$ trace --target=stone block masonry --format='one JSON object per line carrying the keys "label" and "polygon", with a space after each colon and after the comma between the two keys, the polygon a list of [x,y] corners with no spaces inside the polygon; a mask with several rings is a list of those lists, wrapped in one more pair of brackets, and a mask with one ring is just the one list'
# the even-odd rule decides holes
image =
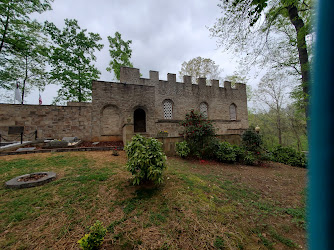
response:
{"label": "stone block masonry", "polygon": [[159,71],[150,71],[150,78],[140,78],[139,69],[123,67],[120,73],[120,83],[112,82],[92,81],[92,103],[68,103],[68,106],[24,105],[0,104],[0,133],[6,137],[14,135],[8,135],[9,127],[18,126],[24,126],[24,133],[29,134],[37,129],[39,138],[59,138],[71,136],[75,136],[83,140],[102,141],[128,141],[135,133],[155,137],[159,131],[168,131],[168,137],[178,137],[181,130],[179,123],[191,109],[200,110],[212,120],[219,135],[234,134],[239,134],[248,127],[248,120],[246,86],[238,82],[235,88],[231,88],[231,82],[224,82],[224,87],[220,87],[218,80],[212,80],[209,87],[205,78],[199,78],[196,84],[192,84],[191,76],[184,76],[183,82],[176,82],[176,74],[167,74],[167,81],[159,80]]}
{"label": "stone block masonry", "polygon": [[37,130],[38,138],[49,138],[60,139],[67,136],[75,136],[81,138],[90,138],[91,134],[91,109],[90,105],[82,106],[65,106],[43,105],[32,105],[10,104],[0,104],[0,133],[4,138],[13,139],[17,138],[17,135],[9,134],[8,135],[9,127],[22,126],[24,127],[24,136],[32,135]]}

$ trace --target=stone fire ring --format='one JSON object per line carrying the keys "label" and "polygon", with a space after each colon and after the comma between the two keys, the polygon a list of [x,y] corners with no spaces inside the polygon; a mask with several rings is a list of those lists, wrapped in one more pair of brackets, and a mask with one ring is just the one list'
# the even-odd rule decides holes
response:
{"label": "stone fire ring", "polygon": [[[18,189],[23,188],[28,188],[42,185],[52,181],[52,180],[56,179],[56,173],[52,172],[39,172],[35,173],[27,174],[20,176],[16,177],[6,182],[5,185],[8,188]],[[33,175],[35,174],[47,174],[47,175],[37,180],[19,181],[17,181],[21,178],[30,177],[28,176]]]}

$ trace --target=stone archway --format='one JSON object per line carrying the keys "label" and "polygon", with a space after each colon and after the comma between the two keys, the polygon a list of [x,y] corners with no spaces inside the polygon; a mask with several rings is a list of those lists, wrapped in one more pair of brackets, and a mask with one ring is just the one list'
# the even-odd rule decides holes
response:
{"label": "stone archway", "polygon": [[137,108],[134,112],[134,132],[146,132],[146,113],[143,109],[139,108]]}
{"label": "stone archway", "polygon": [[120,127],[120,119],[119,110],[117,106],[113,105],[107,105],[102,109],[101,114],[101,128],[100,126],[101,131],[101,135],[109,135],[107,136],[114,135],[119,135],[121,134]]}

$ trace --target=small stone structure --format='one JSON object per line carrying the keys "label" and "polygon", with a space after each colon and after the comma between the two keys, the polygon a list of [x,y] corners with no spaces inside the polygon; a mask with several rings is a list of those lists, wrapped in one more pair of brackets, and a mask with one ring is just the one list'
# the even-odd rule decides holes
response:
{"label": "small stone structure", "polygon": [[[12,179],[6,182],[5,185],[8,188],[16,189],[27,188],[43,185],[56,179],[56,173],[52,172],[37,172],[39,173],[24,174],[26,175],[19,176]],[[39,178],[34,178],[36,176]],[[37,176],[40,175],[40,177]]]}
{"label": "small stone structure", "polygon": [[128,142],[136,132],[147,136],[156,137],[160,131],[168,131],[168,138],[164,141],[178,141],[181,128],[179,123],[191,109],[199,110],[211,120],[216,127],[218,135],[236,140],[244,130],[248,128],[248,118],[246,88],[245,84],[237,83],[235,88],[231,88],[231,82],[224,81],[224,87],[220,87],[218,80],[212,80],[209,87],[205,78],[199,78],[194,85],[190,76],[184,76],[183,82],[176,82],[176,74],[167,74],[167,81],[159,80],[159,72],[150,70],[149,79],[141,78],[139,69],[123,67],[120,73],[120,83],[114,82],[92,81],[92,103],[79,103],[71,102],[66,106],[38,105],[0,104],[0,133],[5,136],[10,137],[8,133],[9,127],[18,126],[24,127],[24,133],[27,134],[37,130],[39,138],[57,138],[76,136],[82,140],[97,141],[119,141]]}

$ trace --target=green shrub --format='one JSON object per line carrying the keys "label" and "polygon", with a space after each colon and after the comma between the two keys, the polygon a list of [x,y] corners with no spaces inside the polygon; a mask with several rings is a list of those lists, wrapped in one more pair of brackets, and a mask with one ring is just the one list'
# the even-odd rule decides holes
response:
{"label": "green shrub", "polygon": [[306,166],[306,158],[305,154],[302,153],[297,151],[293,148],[289,147],[284,147],[280,145],[277,146],[271,150],[273,161],[279,162],[282,163],[293,166],[301,167],[305,168]]}
{"label": "green shrub", "polygon": [[245,152],[244,148],[240,147],[236,145],[232,145],[234,153],[235,153],[236,157],[236,161],[238,162],[242,162],[245,154]]}
{"label": "green shrub", "polygon": [[236,153],[232,145],[229,143],[225,141],[219,144],[219,148],[217,152],[216,151],[216,156],[219,161],[224,162],[230,163],[231,162],[235,162],[237,157]]}
{"label": "green shrub", "polygon": [[88,250],[98,249],[102,244],[107,231],[107,230],[100,221],[97,220],[95,224],[94,225],[90,227],[90,232],[89,234],[85,234],[85,236],[78,241],[79,244],[81,249]]}
{"label": "green shrub", "polygon": [[242,135],[242,144],[246,151],[259,152],[261,151],[261,149],[263,142],[261,137],[260,134],[256,133],[254,128],[252,127],[251,127],[245,131]]}
{"label": "green shrub", "polygon": [[244,164],[249,165],[255,165],[257,161],[257,158],[255,157],[253,152],[249,151],[245,151],[243,156],[243,160]]}
{"label": "green shrub", "polygon": [[206,159],[216,160],[217,158],[217,152],[219,149],[220,143],[221,143],[219,139],[215,137],[212,137],[203,147],[201,151],[200,156],[201,158]]}
{"label": "green shrub", "polygon": [[271,151],[265,150],[266,151],[262,152],[261,156],[261,160],[264,161],[274,161],[272,152]]}
{"label": "green shrub", "polygon": [[177,142],[176,145],[176,152],[180,157],[184,158],[188,156],[190,152],[190,148],[188,146],[187,142],[185,141],[181,142]]}
{"label": "green shrub", "polygon": [[184,127],[184,131],[180,134],[183,135],[190,149],[190,155],[194,156],[203,157],[202,153],[202,149],[209,143],[211,139],[215,137],[215,130],[211,122],[198,111],[191,110],[190,113],[187,113],[184,121],[179,124]]}
{"label": "green shrub", "polygon": [[128,160],[126,165],[128,170],[134,175],[134,179],[133,184],[137,185],[145,181],[152,181],[158,184],[162,183],[163,179],[162,177],[163,171],[166,167],[166,156],[163,152],[162,147],[162,143],[156,139],[152,138],[146,138],[138,134],[133,137],[131,142],[130,142],[125,146],[125,150],[127,154]]}

